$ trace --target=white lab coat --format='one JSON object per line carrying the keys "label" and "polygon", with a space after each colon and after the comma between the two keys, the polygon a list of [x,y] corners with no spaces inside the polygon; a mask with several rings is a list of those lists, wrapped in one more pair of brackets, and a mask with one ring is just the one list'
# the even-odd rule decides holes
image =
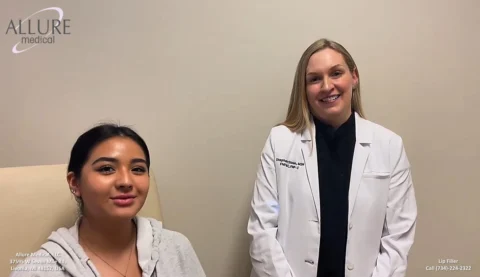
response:
{"label": "white lab coat", "polygon": [[[308,129],[300,134],[292,132],[284,126],[275,126],[271,131],[262,152],[251,203],[252,209],[248,224],[248,232],[252,237],[250,252],[253,268],[251,277],[316,277],[320,242],[320,202],[316,147]],[[346,277],[405,277],[407,263],[407,255],[413,243],[417,216],[417,209],[409,164],[401,138],[390,130],[360,117],[355,112],[356,141],[352,166],[349,194],[348,237],[347,242],[345,271]]]}

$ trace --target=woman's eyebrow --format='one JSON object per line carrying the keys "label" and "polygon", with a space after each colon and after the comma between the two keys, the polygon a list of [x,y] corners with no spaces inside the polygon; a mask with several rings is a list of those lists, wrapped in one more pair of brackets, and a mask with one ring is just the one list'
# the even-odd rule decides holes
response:
{"label": "woman's eyebrow", "polygon": [[[337,64],[333,66],[328,69],[328,71],[332,71],[330,70],[343,67],[341,64]],[[309,75],[317,75],[318,73],[314,71],[308,71],[306,75],[308,76]]]}
{"label": "woman's eyebrow", "polygon": [[147,164],[146,160],[141,158],[135,158],[131,160],[131,163],[143,163]]}
{"label": "woman's eyebrow", "polygon": [[[93,165],[99,162],[105,161],[106,162],[118,163],[119,162],[118,159],[110,157],[101,157],[97,159],[91,164]],[[131,164],[136,163],[142,163],[147,164],[146,160],[141,158],[132,158],[130,162]]]}
{"label": "woman's eyebrow", "polygon": [[96,163],[104,161],[108,162],[117,163],[118,161],[118,159],[109,157],[101,157],[97,159],[93,162],[92,161],[92,165],[96,164]]}

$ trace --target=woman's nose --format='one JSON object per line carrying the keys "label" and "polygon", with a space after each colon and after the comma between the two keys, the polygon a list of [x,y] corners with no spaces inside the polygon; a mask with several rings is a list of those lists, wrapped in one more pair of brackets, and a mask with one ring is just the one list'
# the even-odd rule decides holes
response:
{"label": "woman's nose", "polygon": [[333,84],[331,80],[329,79],[331,78],[325,77],[322,83],[322,89],[325,90],[331,90],[331,89],[333,86]]}
{"label": "woman's nose", "polygon": [[125,188],[132,187],[132,181],[133,183],[132,176],[130,170],[126,169],[123,169],[118,171],[117,180],[116,185],[118,188],[123,187]]}

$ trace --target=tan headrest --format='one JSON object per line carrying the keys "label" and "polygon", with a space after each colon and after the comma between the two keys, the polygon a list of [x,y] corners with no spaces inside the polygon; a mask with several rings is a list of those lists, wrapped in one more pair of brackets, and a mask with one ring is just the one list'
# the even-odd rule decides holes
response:
{"label": "tan headrest", "polygon": [[[22,167],[0,168],[0,186],[2,190],[2,195],[0,203],[0,217],[2,224],[0,231],[1,244],[0,249],[0,276],[7,276],[11,273],[12,259],[23,259],[16,257],[16,253],[31,253],[38,250],[52,232],[61,227],[71,227],[77,218],[77,204],[73,196],[70,192],[66,181],[67,165],[60,165],[34,166]],[[162,220],[158,191],[153,173],[151,172],[149,193],[146,202],[139,215],[150,217]]]}

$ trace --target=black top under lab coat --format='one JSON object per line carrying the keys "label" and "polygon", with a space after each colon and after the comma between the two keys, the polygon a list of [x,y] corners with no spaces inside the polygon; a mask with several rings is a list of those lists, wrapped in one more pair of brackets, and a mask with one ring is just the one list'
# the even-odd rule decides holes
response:
{"label": "black top under lab coat", "polygon": [[348,215],[349,204],[348,199],[350,176],[356,138],[355,131],[355,116],[353,112],[347,121],[336,130],[332,127],[315,119],[317,152],[320,194],[321,232],[320,246],[317,277],[345,277],[345,267]]}

